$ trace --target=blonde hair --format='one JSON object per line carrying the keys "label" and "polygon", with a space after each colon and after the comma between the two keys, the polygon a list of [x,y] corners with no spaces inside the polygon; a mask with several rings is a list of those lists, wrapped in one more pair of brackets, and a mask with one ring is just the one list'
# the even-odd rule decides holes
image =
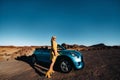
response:
{"label": "blonde hair", "polygon": [[52,36],[51,40],[52,42],[55,38],[56,40],[56,36]]}

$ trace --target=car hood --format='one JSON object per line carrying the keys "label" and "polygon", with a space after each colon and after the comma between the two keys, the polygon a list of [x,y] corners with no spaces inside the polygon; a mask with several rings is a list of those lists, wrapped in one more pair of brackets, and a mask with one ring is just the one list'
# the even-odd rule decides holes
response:
{"label": "car hood", "polygon": [[75,50],[62,50],[60,51],[59,52],[60,56],[61,55],[73,53],[77,55],[83,55],[81,53]]}

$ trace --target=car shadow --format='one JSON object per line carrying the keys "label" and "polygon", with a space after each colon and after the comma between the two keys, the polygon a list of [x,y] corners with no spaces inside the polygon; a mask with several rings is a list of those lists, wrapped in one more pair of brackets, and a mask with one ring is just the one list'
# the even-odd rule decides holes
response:
{"label": "car shadow", "polygon": [[48,70],[49,68],[49,64],[42,63],[38,63],[34,64],[32,62],[32,56],[20,56],[22,57],[17,57],[16,60],[17,60],[25,62],[31,66],[39,76],[45,76],[45,74]]}

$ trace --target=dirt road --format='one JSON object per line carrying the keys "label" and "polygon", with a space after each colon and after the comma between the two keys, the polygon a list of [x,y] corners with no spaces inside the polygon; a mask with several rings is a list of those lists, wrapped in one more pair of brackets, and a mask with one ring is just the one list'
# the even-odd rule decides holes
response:
{"label": "dirt road", "polygon": [[68,73],[67,74],[63,73],[57,71],[53,74],[51,79],[48,79],[44,77],[46,72],[48,69],[48,67],[43,67],[43,65],[41,65],[35,64],[34,66],[30,65],[29,59],[25,58],[25,57],[21,59],[16,60],[2,61],[0,63],[0,80],[120,80],[120,49],[109,49],[107,50],[100,50],[84,51],[82,52],[83,54],[85,65],[85,67],[81,70],[73,70],[72,72]]}

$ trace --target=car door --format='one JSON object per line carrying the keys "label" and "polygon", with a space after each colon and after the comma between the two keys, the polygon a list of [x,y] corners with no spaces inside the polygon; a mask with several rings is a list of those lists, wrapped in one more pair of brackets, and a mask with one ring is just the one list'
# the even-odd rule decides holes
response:
{"label": "car door", "polygon": [[41,60],[40,58],[40,60],[43,62],[47,62],[50,63],[50,50],[42,50],[41,54],[40,55]]}
{"label": "car door", "polygon": [[43,53],[43,50],[39,49],[36,49],[34,53],[35,53],[36,56],[38,61],[41,61],[42,59],[43,54],[42,56]]}

